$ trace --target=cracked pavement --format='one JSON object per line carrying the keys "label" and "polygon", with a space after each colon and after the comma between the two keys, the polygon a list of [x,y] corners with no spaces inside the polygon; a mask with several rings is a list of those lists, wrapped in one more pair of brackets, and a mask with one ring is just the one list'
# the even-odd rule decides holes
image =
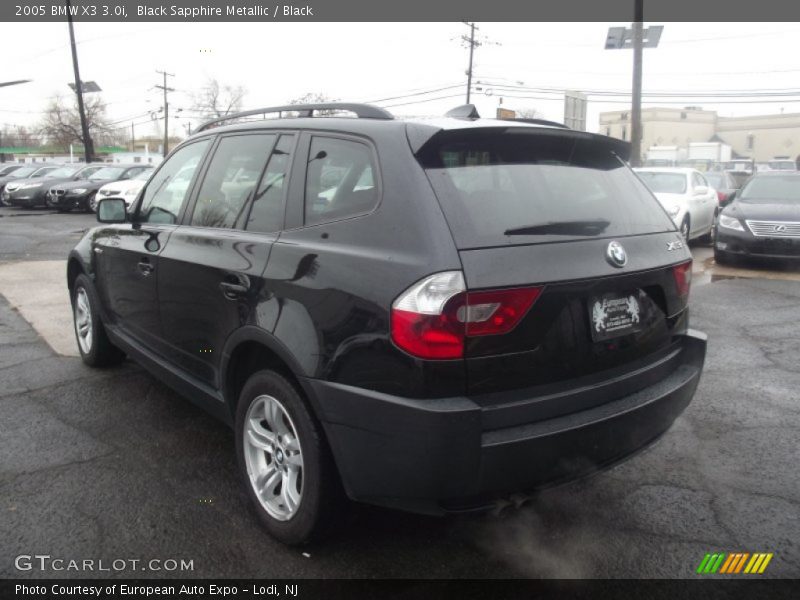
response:
{"label": "cracked pavement", "polygon": [[[233,433],[128,361],[114,369],[90,370],[78,358],[56,355],[14,308],[0,297],[0,548],[0,577],[109,576],[101,573],[16,572],[14,556],[39,553],[68,559],[169,558],[194,560],[193,577],[350,578],[394,577],[433,578],[570,577],[660,578],[691,577],[706,552],[774,552],[774,557],[763,577],[799,577],[800,568],[800,282],[735,278],[694,285],[691,295],[692,325],[710,336],[706,367],[693,403],[659,441],[630,460],[596,476],[537,494],[520,507],[494,514],[437,519],[363,506],[343,518],[343,531],[334,539],[302,549],[284,547],[270,539],[257,523],[235,473]],[[170,574],[125,571],[109,575],[156,577]],[[55,251],[36,258],[59,258]]]}

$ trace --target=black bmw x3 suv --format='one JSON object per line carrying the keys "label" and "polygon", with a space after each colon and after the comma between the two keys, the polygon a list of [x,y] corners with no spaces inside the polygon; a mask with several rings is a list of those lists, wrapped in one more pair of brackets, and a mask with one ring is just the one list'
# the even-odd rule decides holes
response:
{"label": "black bmw x3 suv", "polygon": [[69,255],[68,275],[77,341],[85,364],[105,367],[130,356],[156,376],[234,428],[240,472],[259,518],[274,536],[287,543],[307,542],[335,522],[347,499],[430,514],[485,508],[498,498],[588,474],[623,459],[661,436],[690,402],[702,373],[706,336],[687,327],[692,258],[667,214],[624,162],[630,150],[625,142],[548,123],[481,119],[469,104],[434,120],[398,120],[383,109],[352,103],[280,107],[251,111],[209,123],[170,153],[127,213],[123,199],[103,199],[98,206],[99,227],[90,230]]}

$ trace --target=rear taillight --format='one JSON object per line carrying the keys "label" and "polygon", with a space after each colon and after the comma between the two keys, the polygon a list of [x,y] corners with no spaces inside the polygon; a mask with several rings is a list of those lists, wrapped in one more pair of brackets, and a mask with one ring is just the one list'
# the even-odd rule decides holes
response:
{"label": "rear taillight", "polygon": [[520,321],[541,293],[541,288],[537,287],[473,292],[467,292],[462,274],[459,270],[431,275],[411,287],[398,297],[392,305],[391,324],[392,338],[397,346],[415,356],[427,359],[454,359],[463,357],[465,337],[503,334],[511,331]]}
{"label": "rear taillight", "polygon": [[459,320],[466,322],[466,336],[478,336],[504,334],[510,332],[524,316],[541,293],[541,287],[531,287],[514,289],[473,292],[467,292],[467,304],[460,307],[458,313]]}
{"label": "rear taillight", "polygon": [[688,298],[692,276],[692,261],[688,261],[688,262],[677,265],[673,267],[673,274],[675,279],[677,294],[683,299]]}
{"label": "rear taillight", "polygon": [[720,191],[717,191],[718,201],[721,204],[726,201],[728,195]]}

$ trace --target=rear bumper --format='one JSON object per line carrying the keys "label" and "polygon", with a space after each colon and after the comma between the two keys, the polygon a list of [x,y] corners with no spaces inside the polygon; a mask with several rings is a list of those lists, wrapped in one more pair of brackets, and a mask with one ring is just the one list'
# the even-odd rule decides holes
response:
{"label": "rear bumper", "polygon": [[[407,399],[308,378],[304,381],[325,428],[347,493],[355,500],[419,512],[437,514],[489,505],[491,499],[513,492],[527,491],[594,472],[638,451],[666,431],[691,400],[699,381],[705,356],[706,335],[692,330],[679,338],[669,354],[646,369],[594,385],[593,389],[575,388],[574,396],[591,393],[599,402],[588,408],[559,416],[494,428],[492,424],[509,420],[498,416],[505,411],[518,416],[534,414],[519,409],[537,404],[542,398],[521,396],[519,391],[507,392],[507,402],[482,407],[480,400],[461,397],[430,400]],[[565,403],[574,399],[571,394],[564,393]]]}

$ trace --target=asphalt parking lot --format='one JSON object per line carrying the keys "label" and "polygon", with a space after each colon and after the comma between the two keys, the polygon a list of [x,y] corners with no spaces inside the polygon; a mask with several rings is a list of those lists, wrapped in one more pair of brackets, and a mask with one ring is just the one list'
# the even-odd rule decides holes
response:
{"label": "asphalt parking lot", "polygon": [[[116,369],[88,370],[74,354],[62,263],[69,249],[94,222],[93,215],[0,209],[0,535],[0,577],[191,575],[197,577],[369,578],[374,577],[487,578],[512,577],[692,577],[705,552],[774,552],[766,577],[799,577],[800,565],[800,273],[791,269],[724,269],[714,266],[709,248],[695,247],[695,281],[691,292],[692,326],[709,334],[706,369],[693,402],[666,435],[640,455],[595,477],[540,493],[521,505],[489,515],[436,519],[365,507],[348,516],[339,537],[304,549],[287,548],[271,540],[259,527],[235,474],[232,433],[129,361]],[[181,559],[194,561],[190,573],[141,572],[85,573],[18,571],[13,564],[19,554],[46,554],[67,559]]]}

